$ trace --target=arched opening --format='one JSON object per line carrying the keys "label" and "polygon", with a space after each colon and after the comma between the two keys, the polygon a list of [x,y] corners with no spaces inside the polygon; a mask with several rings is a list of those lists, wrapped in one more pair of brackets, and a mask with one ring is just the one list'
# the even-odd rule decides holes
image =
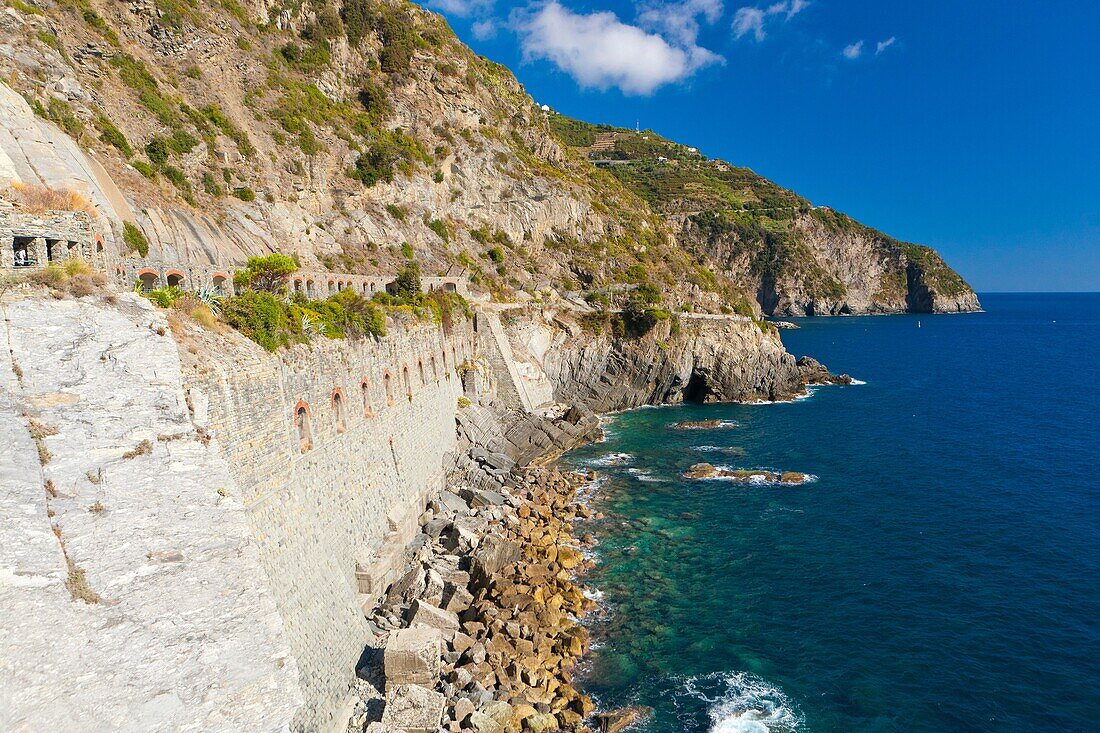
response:
{"label": "arched opening", "polygon": [[299,449],[302,454],[308,451],[312,448],[311,422],[308,404],[300,400],[295,407],[294,424],[299,445]]}
{"label": "arched opening", "polygon": [[169,287],[183,288],[184,277],[183,274],[177,271],[171,271],[166,274],[166,282]]}
{"label": "arched opening", "polygon": [[346,421],[344,407],[343,391],[338,387],[332,391],[331,401],[337,432],[343,434],[346,430]]}
{"label": "arched opening", "polygon": [[138,279],[141,285],[141,288],[145,291],[155,290],[159,285],[159,273],[152,270],[141,270],[138,275]]}
{"label": "arched opening", "polygon": [[97,236],[95,244],[95,248],[96,254],[102,254],[105,250],[104,244],[102,239]]}
{"label": "arched opening", "polygon": [[439,379],[439,375],[437,365],[437,361],[433,353],[430,360],[432,373],[434,382],[438,383]]}
{"label": "arched opening", "polygon": [[369,285],[369,289],[371,293],[375,293],[375,283],[370,281]]}
{"label": "arched opening", "polygon": [[413,396],[410,377],[409,368],[407,364],[404,364],[402,370],[402,385],[409,401],[411,402]]}
{"label": "arched opening", "polygon": [[455,283],[451,282],[446,282],[443,286],[444,291],[453,293],[457,291],[457,287]]}
{"label": "arched opening", "polygon": [[423,386],[427,384],[426,380],[425,371],[422,360],[418,360],[417,365],[419,376],[420,381],[420,385]]}
{"label": "arched opening", "polygon": [[60,258],[63,250],[62,244],[60,240],[52,239],[45,239],[46,245],[47,261],[52,262]]}
{"label": "arched opening", "polygon": [[365,417],[373,417],[373,409],[371,404],[370,389],[370,384],[368,379],[364,378],[360,384],[363,412]]}
{"label": "arched opening", "polygon": [[220,273],[213,276],[212,281],[213,289],[220,295],[228,295],[228,280],[226,276]]}
{"label": "arched opening", "polygon": [[335,282],[331,280],[329,281],[328,282],[328,294],[331,295],[335,293]]}
{"label": "arched opening", "polygon": [[306,294],[307,298],[312,299],[315,297],[315,291],[314,280],[308,278],[305,283]]}
{"label": "arched opening", "polygon": [[387,405],[393,405],[394,400],[393,397],[393,387],[391,374],[387,371],[384,372],[383,381],[386,400]]}

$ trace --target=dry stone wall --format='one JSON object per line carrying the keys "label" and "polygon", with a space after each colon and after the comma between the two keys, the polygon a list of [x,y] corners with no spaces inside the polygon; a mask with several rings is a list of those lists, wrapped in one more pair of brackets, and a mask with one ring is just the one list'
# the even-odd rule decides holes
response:
{"label": "dry stone wall", "polygon": [[462,387],[456,366],[471,358],[477,346],[471,324],[460,322],[447,337],[439,326],[416,325],[406,330],[393,329],[386,339],[357,342],[322,340],[273,356],[239,339],[232,348],[204,357],[188,379],[197,422],[206,426],[228,464],[245,503],[247,515],[299,668],[305,704],[296,718],[297,728],[319,731],[339,723],[358,659],[371,636],[361,606],[372,601],[356,572],[374,563],[401,563],[403,556],[393,553],[414,530],[429,494],[440,489],[456,443],[455,415]]}

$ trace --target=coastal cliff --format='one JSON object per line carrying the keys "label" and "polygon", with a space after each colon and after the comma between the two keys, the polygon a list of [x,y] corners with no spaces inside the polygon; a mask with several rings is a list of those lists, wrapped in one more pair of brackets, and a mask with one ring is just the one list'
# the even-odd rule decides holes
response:
{"label": "coastal cliff", "polygon": [[[278,251],[294,255],[304,269],[372,276],[395,271],[411,255],[428,275],[464,272],[480,290],[504,301],[535,302],[549,289],[599,302],[618,302],[624,289],[645,281],[659,287],[666,308],[700,313],[811,314],[966,311],[979,307],[972,291],[932,250],[896,241],[825,207],[818,207],[758,175],[654,134],[590,125],[541,109],[506,68],[475,55],[457,39],[441,17],[409,3],[363,0],[352,14],[326,2],[294,7],[268,3],[159,5],[35,0],[0,12],[0,33],[19,43],[0,44],[0,106],[0,174],[25,184],[78,190],[95,203],[107,245],[126,261],[126,272],[182,263],[224,270],[252,255]],[[122,237],[128,221],[145,241],[136,247]]]}

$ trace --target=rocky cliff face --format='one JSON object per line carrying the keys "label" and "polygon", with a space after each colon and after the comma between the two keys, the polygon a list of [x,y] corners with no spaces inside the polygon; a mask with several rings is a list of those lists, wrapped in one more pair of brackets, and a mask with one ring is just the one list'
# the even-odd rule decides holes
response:
{"label": "rocky cliff face", "polygon": [[[977,302],[969,288],[929,250],[913,268],[911,248],[829,212],[813,210],[805,200],[755,175],[653,135],[596,129],[541,110],[505,68],[477,56],[456,39],[441,17],[404,2],[369,0],[343,3],[207,2],[108,3],[103,0],[35,0],[9,4],[0,21],[0,72],[12,89],[0,88],[0,184],[12,180],[85,190],[100,211],[123,257],[143,259],[120,240],[123,222],[134,221],[150,240],[149,261],[235,265],[250,255],[276,251],[296,254],[304,267],[370,275],[392,272],[412,256],[429,275],[465,269],[480,289],[504,300],[537,300],[547,288],[615,301],[622,289],[647,281],[662,289],[665,307],[708,313],[847,313],[973,309]],[[611,173],[595,168],[588,154],[597,134],[613,137]]]}
{"label": "rocky cliff face", "polygon": [[546,375],[553,387],[553,398],[597,412],[621,410],[648,404],[788,399],[802,392],[806,379],[774,330],[763,329],[752,319],[734,316],[698,316],[660,323],[642,337],[617,337],[604,327],[598,331],[567,313],[558,312],[532,317],[513,316],[507,326],[516,361],[533,366],[529,371]]}

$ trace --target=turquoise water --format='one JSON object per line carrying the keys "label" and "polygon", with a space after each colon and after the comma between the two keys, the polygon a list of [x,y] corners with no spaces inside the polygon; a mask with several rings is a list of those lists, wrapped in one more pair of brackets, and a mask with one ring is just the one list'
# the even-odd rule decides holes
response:
{"label": "turquoise water", "polygon": [[[589,622],[599,646],[586,663],[582,684],[605,708],[638,703],[655,709],[644,731],[752,732],[799,731],[1096,731],[1100,729],[1100,449],[1095,423],[1100,407],[1100,295],[989,295],[981,297],[987,313],[959,316],[801,319],[801,330],[782,333],[787,346],[867,382],[862,386],[817,388],[811,397],[791,404],[702,406],[644,409],[613,417],[606,442],[581,449],[565,459],[578,466],[597,466],[602,478],[592,501],[607,517],[582,528],[597,535],[599,567],[588,578],[609,612]],[[787,469],[812,473],[818,480],[799,488],[683,480],[681,471],[699,460],[730,467]],[[717,430],[674,430],[676,420],[713,418],[731,421]]]}

